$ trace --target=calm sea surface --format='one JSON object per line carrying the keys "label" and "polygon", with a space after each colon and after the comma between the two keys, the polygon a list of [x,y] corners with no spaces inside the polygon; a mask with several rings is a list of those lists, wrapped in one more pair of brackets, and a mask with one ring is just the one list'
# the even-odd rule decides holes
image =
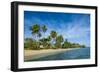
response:
{"label": "calm sea surface", "polygon": [[64,60],[77,59],[89,59],[90,57],[90,48],[79,48],[81,49],[77,49],[63,52],[56,54],[48,56],[41,57],[41,58],[29,60],[32,61],[41,61],[54,60]]}

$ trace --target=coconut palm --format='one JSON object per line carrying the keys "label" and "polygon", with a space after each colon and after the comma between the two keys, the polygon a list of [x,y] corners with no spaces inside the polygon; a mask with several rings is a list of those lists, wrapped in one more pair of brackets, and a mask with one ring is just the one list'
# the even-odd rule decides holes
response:
{"label": "coconut palm", "polygon": [[51,31],[50,35],[52,38],[56,38],[57,34],[56,31]]}
{"label": "coconut palm", "polygon": [[49,43],[51,41],[51,37],[49,36],[47,38]]}
{"label": "coconut palm", "polygon": [[33,36],[33,39],[36,40],[36,48],[39,48],[39,45],[38,38],[36,38],[41,36],[40,31],[40,26],[37,24],[34,25],[30,27],[32,28],[30,29]]}
{"label": "coconut palm", "polygon": [[33,36],[35,36],[36,41],[37,40],[36,36],[37,38],[39,33],[40,35],[40,26],[37,24],[34,25],[30,27],[32,28],[29,30],[33,31],[31,32]]}
{"label": "coconut palm", "polygon": [[42,36],[41,33],[38,33],[38,37],[40,38]]}
{"label": "coconut palm", "polygon": [[47,38],[48,48],[51,48],[51,42],[50,44],[51,38],[49,35]]}
{"label": "coconut palm", "polygon": [[44,24],[42,27],[42,31],[44,32],[44,37],[45,35],[46,30],[47,32],[47,28]]}
{"label": "coconut palm", "polygon": [[45,32],[47,31],[47,27],[44,25],[41,27],[44,34],[44,36],[42,42],[43,43],[42,45],[44,48],[44,43],[46,42],[45,37]]}
{"label": "coconut palm", "polygon": [[51,40],[52,47],[55,48],[54,43],[55,45],[56,39],[57,34],[56,31],[51,31],[50,35],[52,39]]}
{"label": "coconut palm", "polygon": [[64,40],[62,35],[60,35],[56,37],[56,44],[55,44],[57,48],[61,48],[62,46],[62,44],[61,44]]}

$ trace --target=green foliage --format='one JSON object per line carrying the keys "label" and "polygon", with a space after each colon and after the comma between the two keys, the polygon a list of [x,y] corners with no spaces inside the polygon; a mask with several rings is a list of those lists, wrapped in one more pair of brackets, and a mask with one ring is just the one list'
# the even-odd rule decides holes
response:
{"label": "green foliage", "polygon": [[56,31],[51,31],[51,33],[50,34],[52,38],[55,38],[57,35]]}
{"label": "green foliage", "polygon": [[56,42],[63,42],[63,40],[64,40],[62,35],[56,37]]}
{"label": "green foliage", "polygon": [[41,39],[40,40],[41,45],[45,48],[50,48],[51,43],[50,45],[50,39],[48,38],[43,38]]}
{"label": "green foliage", "polygon": [[[85,45],[81,45],[77,43],[73,43],[69,42],[66,40],[64,42],[64,39],[62,35],[57,35],[57,32],[56,31],[52,31],[50,32],[50,36],[49,36],[46,38],[44,38],[44,37],[40,39],[40,38],[42,35],[42,31],[44,34],[47,30],[47,28],[44,24],[42,27],[40,25],[36,24],[30,27],[32,28],[30,29],[33,36],[35,36],[35,39],[33,40],[32,38],[28,38],[24,39],[24,47],[27,51],[27,49],[32,50],[47,49],[56,49],[60,48],[64,49],[71,48],[81,48],[79,47],[83,48],[87,47]],[[55,44],[52,44],[51,41],[52,40],[56,41],[55,42]],[[38,36],[39,39],[37,40],[35,40]]]}
{"label": "green foliage", "polygon": [[32,31],[32,34],[36,34],[39,33],[40,29],[40,26],[37,24],[36,24],[32,26],[30,30]]}
{"label": "green foliage", "polygon": [[42,27],[42,31],[45,33],[47,30],[47,28],[44,24]]}
{"label": "green foliage", "polygon": [[82,48],[85,48],[85,45],[81,45]]}
{"label": "green foliage", "polygon": [[51,37],[49,35],[47,38],[48,42],[52,41],[51,40]]}
{"label": "green foliage", "polygon": [[27,49],[32,50],[32,49],[36,50],[40,49],[39,46],[39,42],[36,42],[34,39],[34,41],[30,38],[26,38],[24,42],[24,47],[27,51]]}
{"label": "green foliage", "polygon": [[62,48],[70,48],[71,44],[70,46],[70,42],[69,44],[66,40],[62,45]]}
{"label": "green foliage", "polygon": [[61,48],[61,46],[62,46],[60,42],[56,42],[55,47],[57,48]]}
{"label": "green foliage", "polygon": [[63,46],[61,44],[64,40],[62,35],[56,37],[56,42],[55,46],[58,48],[61,48]]}
{"label": "green foliage", "polygon": [[62,48],[85,48],[85,45],[81,45],[77,43],[72,43],[65,41],[62,46]]}
{"label": "green foliage", "polygon": [[33,47],[32,48],[33,44],[33,40],[30,38],[26,38],[24,42],[24,48],[27,49],[32,49]]}

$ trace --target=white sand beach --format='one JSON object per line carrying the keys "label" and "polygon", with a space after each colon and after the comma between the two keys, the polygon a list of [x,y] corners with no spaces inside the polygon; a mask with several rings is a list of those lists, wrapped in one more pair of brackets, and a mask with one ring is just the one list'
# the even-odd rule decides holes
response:
{"label": "white sand beach", "polygon": [[[76,49],[76,48],[72,49],[74,48],[69,48],[67,49],[50,49],[38,50],[24,50],[24,59],[25,61],[33,59],[35,59],[46,56],[55,54],[65,52],[63,51],[68,51]],[[77,49],[78,49],[79,48],[77,48]]]}

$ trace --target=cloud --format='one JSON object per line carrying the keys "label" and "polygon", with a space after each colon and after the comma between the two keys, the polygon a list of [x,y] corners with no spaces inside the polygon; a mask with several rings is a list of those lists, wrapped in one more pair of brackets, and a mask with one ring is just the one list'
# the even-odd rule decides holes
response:
{"label": "cloud", "polygon": [[24,29],[25,27],[25,36],[30,37],[31,35],[31,31],[30,33],[29,27],[35,24],[44,25],[46,25],[48,30],[47,31],[42,37],[46,37],[51,34],[49,33],[53,30],[57,32],[59,36],[60,35],[64,35],[62,36],[66,39],[68,39],[73,42],[77,42],[85,44],[89,44],[90,40],[90,23],[89,19],[90,21],[90,16],[87,14],[61,14],[60,16],[60,14],[44,13],[40,12],[39,15],[37,11],[34,15],[34,11],[33,13],[30,14],[29,12],[29,16],[27,13],[27,16],[24,17],[25,21],[24,19],[25,24]]}
{"label": "cloud", "polygon": [[62,31],[62,35],[63,34],[65,38],[78,38],[83,37],[89,34],[90,30],[89,28],[85,27],[81,27],[76,25],[76,26],[71,27],[70,29],[64,30]]}

